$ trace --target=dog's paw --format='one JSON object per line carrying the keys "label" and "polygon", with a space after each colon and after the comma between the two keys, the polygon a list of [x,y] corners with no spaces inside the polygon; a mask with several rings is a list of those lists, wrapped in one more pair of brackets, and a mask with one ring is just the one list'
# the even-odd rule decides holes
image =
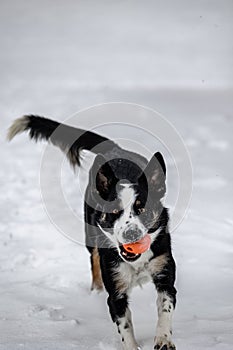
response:
{"label": "dog's paw", "polygon": [[104,289],[103,285],[102,280],[96,280],[98,281],[93,281],[91,287],[91,291],[97,291],[99,293],[103,291]]}
{"label": "dog's paw", "polygon": [[123,344],[123,350],[142,350],[142,348],[136,344],[133,345],[132,343],[131,345],[127,344],[129,345]]}
{"label": "dog's paw", "polygon": [[176,350],[176,348],[174,344],[165,337],[156,337],[155,340],[154,350]]}
{"label": "dog's paw", "polygon": [[134,342],[124,342],[126,341],[122,342],[123,350],[142,350],[142,349],[137,343],[133,341]]}

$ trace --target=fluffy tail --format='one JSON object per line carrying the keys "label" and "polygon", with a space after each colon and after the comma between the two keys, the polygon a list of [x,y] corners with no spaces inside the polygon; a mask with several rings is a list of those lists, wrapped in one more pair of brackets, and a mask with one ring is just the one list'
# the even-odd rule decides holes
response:
{"label": "fluffy tail", "polygon": [[41,140],[45,140],[50,142],[54,145],[59,147],[64,152],[65,152],[72,166],[80,165],[80,152],[82,149],[97,153],[105,153],[109,149],[110,149],[117,145],[112,141],[95,133],[72,127],[43,117],[31,115],[27,115],[15,120],[9,129],[7,137],[9,141],[14,138],[17,134],[28,130],[30,138],[36,141]]}

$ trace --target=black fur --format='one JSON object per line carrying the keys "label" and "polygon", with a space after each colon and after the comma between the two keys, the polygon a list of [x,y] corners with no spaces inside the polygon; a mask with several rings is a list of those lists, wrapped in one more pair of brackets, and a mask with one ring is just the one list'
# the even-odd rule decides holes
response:
{"label": "black fur", "polygon": [[115,143],[106,138],[99,135],[95,133],[72,127],[66,125],[43,117],[32,115],[27,115],[23,117],[28,120],[28,122],[24,130],[27,131],[28,129],[30,138],[36,141],[40,140],[44,140],[49,141],[63,150],[67,152],[68,157],[72,165],[73,166],[80,165],[80,153],[81,149],[90,150],[95,153],[100,153],[104,152],[109,149],[112,149],[115,145]]}

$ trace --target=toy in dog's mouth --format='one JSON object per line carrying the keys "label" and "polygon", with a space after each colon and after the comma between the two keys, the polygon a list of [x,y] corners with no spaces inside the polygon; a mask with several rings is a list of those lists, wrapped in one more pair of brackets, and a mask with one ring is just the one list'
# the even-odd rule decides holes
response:
{"label": "toy in dog's mouth", "polygon": [[120,245],[120,252],[123,258],[128,261],[132,261],[130,262],[137,260],[141,255],[143,253],[149,250],[151,243],[151,239],[149,234],[148,234],[138,241],[131,243]]}

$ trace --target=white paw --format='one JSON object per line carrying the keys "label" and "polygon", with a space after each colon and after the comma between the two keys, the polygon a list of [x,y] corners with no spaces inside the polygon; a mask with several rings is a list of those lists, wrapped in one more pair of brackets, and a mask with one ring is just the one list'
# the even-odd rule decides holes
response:
{"label": "white paw", "polygon": [[123,347],[124,350],[142,350],[141,347],[140,347],[136,344],[130,344],[132,345],[127,344],[129,345],[124,344]]}
{"label": "white paw", "polygon": [[154,350],[176,350],[176,348],[174,344],[168,339],[167,338],[166,336],[157,336],[159,337],[155,337],[155,341]]}

